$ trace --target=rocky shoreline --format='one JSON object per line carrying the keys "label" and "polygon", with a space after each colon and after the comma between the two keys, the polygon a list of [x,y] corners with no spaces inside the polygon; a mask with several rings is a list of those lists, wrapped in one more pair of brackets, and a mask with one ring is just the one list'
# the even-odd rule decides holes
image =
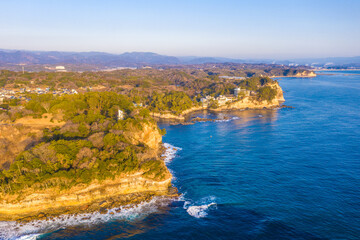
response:
{"label": "rocky shoreline", "polygon": [[191,124],[191,121],[186,121],[189,115],[203,110],[217,112],[227,112],[236,110],[259,109],[273,109],[281,107],[282,103],[285,101],[281,87],[277,84],[275,84],[270,86],[277,88],[278,92],[277,96],[270,102],[266,100],[262,101],[258,101],[253,97],[248,96],[244,98],[216,108],[211,108],[202,106],[196,107],[191,108],[184,111],[181,114],[177,115],[170,113],[157,113],[151,112],[151,116],[159,120],[170,120],[187,124]]}
{"label": "rocky shoreline", "polygon": [[20,215],[13,215],[8,218],[1,218],[0,217],[1,221],[6,221],[29,222],[35,220],[46,220],[53,219],[57,217],[68,215],[74,215],[90,213],[98,212],[101,214],[112,214],[111,210],[115,209],[117,213],[121,211],[121,207],[131,207],[135,206],[144,202],[148,202],[154,198],[159,196],[164,197],[173,198],[178,196],[176,188],[169,188],[169,192],[160,192],[162,191],[154,192],[151,191],[147,192],[138,192],[122,195],[115,196],[94,201],[88,204],[81,205],[77,206],[67,206],[36,211],[32,212],[28,214]]}
{"label": "rocky shoreline", "polygon": [[173,187],[171,183],[172,175],[168,173],[167,178],[162,181],[156,181],[142,177],[142,173],[139,172],[134,174],[112,180],[106,180],[100,183],[95,182],[87,186],[77,186],[65,191],[61,191],[58,189],[48,189],[41,191],[28,192],[17,195],[3,196],[0,205],[0,221],[11,221],[26,222],[34,220],[42,220],[64,215],[72,215],[95,212],[106,213],[111,209],[118,208],[124,206],[133,206],[143,202],[150,201],[153,197],[160,196],[172,198],[178,196],[177,189]]}
{"label": "rocky shoreline", "polygon": [[14,201],[11,203],[4,203],[0,204],[0,221],[14,221],[27,222],[33,220],[41,220],[62,215],[75,214],[90,213],[94,212],[107,213],[107,210],[128,205],[135,205],[145,201],[150,201],[154,196],[178,197],[177,189],[171,186],[171,177],[161,182],[152,181],[139,177],[127,182],[125,178],[120,182],[115,181],[100,185],[91,185],[86,189],[72,189],[72,192],[62,193],[56,194],[56,190],[49,190],[42,192],[35,192],[29,195],[24,199],[20,201]]}
{"label": "rocky shoreline", "polygon": [[[77,185],[65,190],[58,187],[53,187],[42,189],[28,188],[12,194],[5,194],[5,192],[0,192],[0,221],[13,221],[26,222],[34,220],[47,219],[63,215],[70,215],[95,212],[106,213],[108,210],[128,205],[133,206],[142,202],[146,202],[157,196],[162,196],[172,198],[178,196],[177,189],[171,185],[172,174],[167,170],[163,179],[155,179],[150,176],[148,177],[143,170],[139,169],[128,173],[123,173],[113,178],[102,180],[103,181],[94,180],[88,184]],[[145,144],[149,147],[147,151],[139,155],[142,161],[157,159],[161,161],[165,166],[164,152],[168,150],[162,146],[162,138],[157,127],[150,125],[143,125],[141,131],[132,133],[129,139],[133,144]]]}
{"label": "rocky shoreline", "polygon": [[304,72],[300,72],[294,75],[286,76],[270,76],[270,78],[310,78],[315,77],[318,75],[313,71],[309,72],[303,71]]}

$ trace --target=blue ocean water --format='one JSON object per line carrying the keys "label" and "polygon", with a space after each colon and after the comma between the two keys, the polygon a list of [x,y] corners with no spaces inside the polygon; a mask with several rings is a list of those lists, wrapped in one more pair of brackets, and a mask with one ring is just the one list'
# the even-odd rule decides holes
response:
{"label": "blue ocean water", "polygon": [[86,224],[63,228],[40,236],[41,239],[232,239],[360,239],[360,71],[336,72],[323,72],[315,78],[280,78],[279,82],[284,91],[286,103],[295,109],[261,110],[248,110],[224,114],[198,113],[202,117],[220,118],[225,115],[231,117],[231,121],[202,122],[191,125],[175,125],[159,124],[168,131],[163,141],[181,149],[168,165],[175,177],[173,182],[183,196],[179,200],[157,207],[148,206],[140,210],[141,214],[131,217],[131,213],[124,218],[114,219],[96,224]]}

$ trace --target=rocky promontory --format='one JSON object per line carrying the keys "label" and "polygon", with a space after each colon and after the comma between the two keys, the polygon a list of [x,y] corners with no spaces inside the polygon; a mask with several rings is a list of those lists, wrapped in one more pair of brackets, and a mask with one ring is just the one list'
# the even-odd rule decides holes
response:
{"label": "rocky promontory", "polygon": [[[161,145],[162,137],[156,125],[154,124],[142,124],[141,130],[124,133],[125,138],[132,144],[142,144],[146,146],[146,150],[137,154],[140,164],[139,168],[126,172],[120,173],[110,178],[92,180],[88,183],[77,184],[69,188],[63,188],[57,185],[53,182],[65,180],[60,177],[53,178],[42,182],[41,181],[18,190],[12,189],[15,185],[3,185],[0,194],[0,221],[9,220],[15,220],[26,221],[34,219],[51,217],[63,214],[74,214],[87,212],[102,211],[108,209],[125,205],[133,204],[148,200],[155,196],[176,196],[176,190],[171,187],[171,175],[160,158],[163,150]],[[154,172],[151,165],[145,166],[147,163],[156,161],[164,175],[156,178],[157,172]],[[19,171],[25,171],[24,167],[20,167]],[[6,125],[10,129],[14,126]],[[6,126],[2,126],[3,131]]]}
{"label": "rocky promontory", "polygon": [[[165,132],[159,129],[155,121],[142,109],[137,109],[123,96],[112,93],[89,93],[84,95],[68,96],[61,98],[31,100],[27,106],[27,111],[35,106],[30,115],[13,120],[0,123],[1,162],[0,173],[0,221],[26,221],[47,218],[64,214],[74,214],[97,211],[104,212],[111,208],[134,204],[149,200],[155,196],[176,196],[177,192],[171,185],[172,176],[166,166],[162,155],[165,149],[162,145],[162,136]],[[42,114],[41,108],[37,107],[38,103],[42,105],[53,106],[52,113]],[[73,100],[78,106],[69,104]]]}
{"label": "rocky promontory", "polygon": [[[171,186],[171,175],[164,165],[164,162],[160,160],[160,155],[162,152],[161,142],[162,138],[155,124],[144,124],[141,131],[136,131],[131,134],[127,135],[130,141],[134,144],[143,144],[147,146],[147,151],[137,154],[143,164],[154,159],[159,159],[159,164],[163,165],[164,175],[160,178],[155,177],[156,173],[149,174],[149,167],[145,167],[125,173],[118,174],[112,178],[101,180],[95,179],[86,184],[78,184],[67,189],[63,189],[58,186],[39,187],[41,182],[15,192],[7,193],[3,186],[0,195],[0,221],[9,220],[27,220],[55,216],[63,214],[72,214],[97,211],[137,203],[148,200],[155,196],[173,196],[177,194]],[[44,184],[52,185],[52,181],[61,181],[61,177],[50,181],[44,181]],[[24,171],[22,168],[18,171]]]}
{"label": "rocky promontory", "polygon": [[308,70],[304,70],[302,71],[298,71],[294,74],[290,75],[285,74],[287,75],[276,76],[276,75],[270,77],[273,78],[277,78],[288,77],[305,78],[310,78],[315,77],[318,75],[313,71]]}
{"label": "rocky promontory", "polygon": [[263,86],[268,87],[275,92],[274,96],[270,99],[260,99],[258,95],[253,95],[243,96],[237,99],[231,101],[219,106],[207,105],[201,105],[195,106],[183,111],[179,114],[175,114],[170,112],[163,112],[159,113],[153,112],[151,114],[152,117],[160,119],[172,120],[185,121],[187,116],[188,115],[194,112],[204,110],[214,111],[216,112],[233,110],[256,109],[270,109],[280,107],[283,102],[285,102],[282,89],[277,82],[273,83],[270,83]]}

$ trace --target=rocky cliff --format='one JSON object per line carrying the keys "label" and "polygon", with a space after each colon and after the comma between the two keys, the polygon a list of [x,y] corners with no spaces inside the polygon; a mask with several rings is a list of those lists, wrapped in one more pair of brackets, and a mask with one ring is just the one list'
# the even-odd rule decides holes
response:
{"label": "rocky cliff", "polygon": [[[135,146],[139,145],[144,146],[140,152],[136,155],[140,164],[137,170],[132,170],[129,172],[122,172],[114,177],[103,180],[93,179],[89,184],[78,184],[65,189],[58,186],[53,182],[66,181],[58,177],[32,185],[20,190],[11,189],[11,185],[2,185],[0,192],[0,221],[14,220],[27,221],[34,219],[41,219],[64,214],[73,214],[98,211],[106,212],[107,209],[135,203],[148,200],[155,196],[176,196],[176,191],[171,186],[171,175],[165,166],[164,162],[160,160],[162,149],[161,143],[162,137],[155,123],[149,122],[142,123],[140,129],[127,129],[122,133],[125,138]],[[8,148],[10,146],[16,145],[20,137],[13,137],[4,142],[2,147]],[[27,147],[21,147],[6,157],[7,162],[12,162],[15,155]],[[15,134],[18,135],[32,133],[29,127],[18,128]],[[14,126],[9,125],[1,127],[1,134],[3,135],[14,130]],[[161,176],[158,176],[157,168],[161,170]],[[40,137],[37,137],[32,140],[38,142]],[[19,167],[19,172],[25,169]],[[39,174],[35,170],[34,174]]]}
{"label": "rocky cliff", "polygon": [[315,72],[311,71],[302,71],[304,72],[299,72],[294,76],[297,77],[315,77],[317,76]]}
{"label": "rocky cliff", "polygon": [[129,130],[124,132],[124,136],[133,144],[136,145],[140,143],[144,143],[145,144],[152,149],[157,150],[159,149],[159,144],[160,144],[162,140],[162,136],[159,132],[157,126],[154,124],[143,124],[141,130],[129,131]]}
{"label": "rocky cliff", "polygon": [[254,109],[273,108],[280,107],[281,103],[285,101],[282,89],[277,82],[275,83],[267,84],[264,86],[268,86],[276,90],[276,94],[275,98],[270,101],[266,100],[260,100],[255,96],[248,96],[244,97],[240,100],[237,100],[219,107],[215,108],[211,108],[204,106],[199,106],[188,109],[184,111],[179,115],[177,115],[170,113],[150,113],[153,117],[161,119],[170,119],[183,121],[186,119],[186,115],[196,111],[205,110],[207,109],[213,111],[239,110],[246,109]]}
{"label": "rocky cliff", "polygon": [[303,70],[305,71],[300,71],[295,74],[287,75],[283,75],[277,76],[275,75],[269,77],[274,78],[291,77],[295,77],[304,78],[311,77],[315,77],[317,76],[315,72],[313,71],[307,70]]}
{"label": "rocky cliff", "polygon": [[279,107],[281,103],[285,101],[282,90],[278,83],[274,83],[276,84],[270,84],[266,85],[272,88],[276,90],[277,94],[276,94],[275,98],[270,101],[266,100],[259,100],[255,97],[248,96],[243,98],[243,99],[233,102],[227,105],[222,106],[215,110],[218,110],[216,111],[229,110],[251,109],[253,109],[274,108]]}
{"label": "rocky cliff", "polygon": [[150,200],[153,196],[176,196],[176,192],[171,186],[171,178],[170,173],[164,181],[155,181],[142,176],[143,172],[138,172],[134,174],[121,176],[113,180],[106,180],[102,182],[94,181],[90,185],[78,186],[65,191],[56,188],[52,188],[41,191],[35,191],[31,189],[24,191],[20,194],[2,195],[0,205],[0,221],[27,221],[35,219],[43,219],[64,214],[74,214],[99,211],[102,212],[107,212],[107,210],[125,205],[134,204],[144,201]]}

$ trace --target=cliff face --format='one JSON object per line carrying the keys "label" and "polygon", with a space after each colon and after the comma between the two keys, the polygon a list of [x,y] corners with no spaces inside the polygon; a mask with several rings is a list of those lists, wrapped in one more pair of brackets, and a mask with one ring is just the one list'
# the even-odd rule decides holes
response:
{"label": "cliff face", "polygon": [[154,124],[142,124],[142,129],[134,132],[135,131],[130,131],[124,132],[124,136],[133,144],[136,145],[140,143],[142,143],[146,145],[152,149],[158,149],[160,144],[162,140],[162,136],[161,135],[157,129],[157,126]]}
{"label": "cliff face", "polygon": [[[39,219],[62,214],[74,214],[86,212],[103,211],[106,209],[112,208],[148,200],[155,196],[163,195],[173,196],[177,194],[171,186],[171,174],[166,168],[164,162],[158,160],[157,162],[163,170],[161,178],[152,177],[157,173],[155,167],[141,167],[136,171],[121,174],[112,179],[108,179],[100,181],[95,179],[88,184],[84,184],[76,185],[68,189],[61,189],[58,187],[49,187],[42,189],[30,187],[11,194],[5,194],[4,190],[0,191],[0,221],[15,220],[26,221],[34,219]],[[142,144],[147,146],[146,150],[137,155],[141,163],[148,163],[160,158],[162,137],[155,123],[150,122],[141,124],[141,130],[123,132],[124,136],[134,145]],[[17,143],[8,141],[6,145]],[[20,129],[17,135],[25,132]],[[28,127],[22,129],[28,131]],[[9,127],[7,131],[12,131]],[[17,152],[24,150],[21,148]],[[155,169],[155,173],[150,171]],[[16,155],[15,151],[12,156]]]}
{"label": "cliff face", "polygon": [[269,84],[268,86],[272,87],[272,88],[276,89],[277,93],[276,98],[275,96],[275,100],[279,101],[280,102],[284,102],[285,100],[283,94],[282,88],[280,87],[278,83],[274,84]]}
{"label": "cliff face", "polygon": [[279,107],[280,105],[280,101],[277,99],[275,99],[269,102],[270,101],[258,101],[250,97],[246,97],[241,100],[237,101],[225,106],[223,106],[215,110],[221,111],[222,110],[231,110],[250,109],[255,109],[272,108]]}
{"label": "cliff face", "polygon": [[264,100],[265,101],[260,101],[253,97],[246,97],[238,101],[233,102],[220,108],[220,110],[228,110],[235,109],[233,110],[240,109],[255,109],[272,108],[279,107],[281,103],[285,101],[282,90],[278,83],[274,83],[276,84],[267,84],[267,86],[272,87],[270,88],[276,89],[277,93],[274,99],[270,101]]}
{"label": "cliff face", "polygon": [[315,72],[313,71],[307,70],[303,70],[305,71],[300,71],[295,74],[287,75],[282,75],[278,76],[274,75],[269,77],[274,78],[291,77],[297,77],[304,78],[311,77],[315,77],[317,76]]}
{"label": "cliff face", "polygon": [[315,77],[317,76],[315,72],[311,71],[302,71],[304,72],[299,72],[294,76],[297,77]]}
{"label": "cliff face", "polygon": [[42,191],[32,191],[31,189],[21,194],[8,195],[3,198],[0,204],[0,221],[12,221],[16,220],[25,221],[44,218],[64,214],[73,214],[98,211],[106,211],[106,209],[110,209],[151,199],[153,196],[174,195],[175,191],[171,187],[171,178],[170,173],[168,178],[162,181],[156,181],[150,180],[141,176],[142,171],[134,174],[117,178],[113,180],[107,180],[100,183],[96,182],[86,186],[78,186],[66,191],[61,191],[55,188]]}

